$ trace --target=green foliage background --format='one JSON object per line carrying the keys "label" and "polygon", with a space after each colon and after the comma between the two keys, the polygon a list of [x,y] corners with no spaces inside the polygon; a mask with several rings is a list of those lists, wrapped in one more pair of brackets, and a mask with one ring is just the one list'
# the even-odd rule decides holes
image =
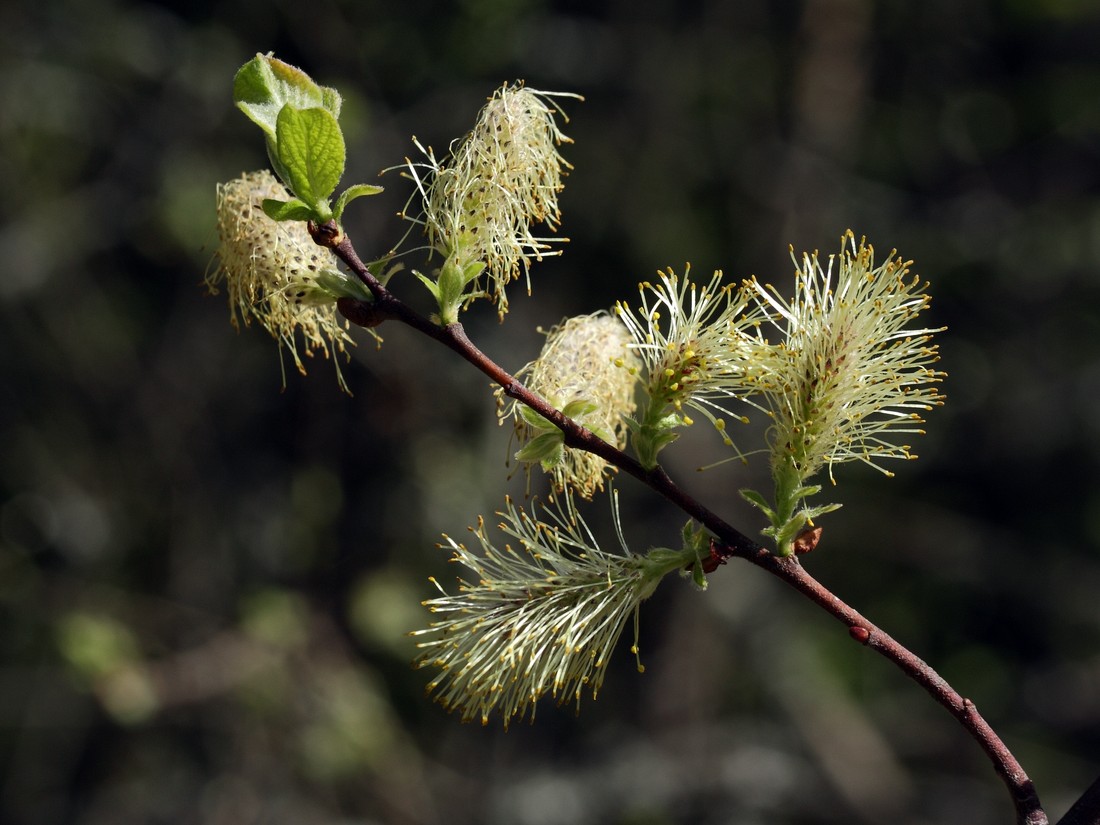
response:
{"label": "green foliage background", "polygon": [[[462,726],[425,699],[405,632],[423,623],[428,574],[450,575],[435,541],[500,506],[508,445],[482,377],[403,329],[385,329],[381,352],[364,335],[347,374],[354,398],[340,395],[328,363],[282,381],[275,345],[258,330],[234,333],[223,304],[199,287],[214,250],[214,184],[266,163],[261,139],[230,102],[232,73],[256,52],[269,50],[343,92],[350,181],[368,181],[412,152],[411,134],[442,152],[498,84],[514,79],[587,97],[569,106],[574,172],[562,197],[567,253],[534,270],[534,298],[517,297],[504,327],[487,307],[468,322],[472,337],[514,370],[539,349],[536,327],[612,304],[662,267],[789,281],[788,248],[833,250],[847,227],[911,258],[932,282],[949,400],[896,480],[846,467],[811,571],[935,666],[979,706],[1020,757],[1056,818],[1100,771],[1100,491],[1095,480],[1100,459],[1100,8],[1087,0],[565,2],[529,0],[127,3],[101,0],[16,1],[0,9],[0,529],[0,821],[8,823],[454,823],[1006,823],[1011,807],[982,754],[941,709],[817,610],[744,564],[722,567],[706,594],[666,586],[643,613],[643,676],[624,651],[599,700],[574,712],[545,705],[533,727]],[[693,473],[721,447],[703,431],[668,451],[673,474],[749,533],[759,526],[734,491],[761,483],[759,465]],[[406,183],[389,173],[385,195],[352,204],[344,220],[364,256],[386,250],[399,236]],[[639,547],[674,542],[681,518],[624,481],[629,540]]]}

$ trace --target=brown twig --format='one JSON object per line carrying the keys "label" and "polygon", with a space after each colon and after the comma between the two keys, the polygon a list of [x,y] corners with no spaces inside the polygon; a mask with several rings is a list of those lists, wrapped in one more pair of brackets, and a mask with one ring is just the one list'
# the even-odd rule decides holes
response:
{"label": "brown twig", "polygon": [[[728,559],[736,556],[768,571],[799,591],[848,627],[851,637],[894,663],[951,713],[986,752],[1010,794],[1016,813],[1017,825],[1048,825],[1048,820],[1033,785],[1015,757],[978,712],[973,702],[961,696],[930,666],[824,587],[806,571],[796,556],[779,557],[741,533],[680,488],[659,465],[649,469],[558,411],[479,350],[469,339],[460,323],[441,326],[426,318],[389,292],[362,263],[348,238],[325,227],[313,227],[315,241],[331,248],[370,290],[375,300],[371,303],[341,298],[339,308],[350,321],[371,327],[391,318],[422,332],[457,353],[504,389],[505,394],[531,408],[563,431],[566,446],[591,452],[650,487],[710,530],[715,535],[705,569],[709,574]],[[817,533],[805,539],[804,553],[812,550],[821,534]]]}

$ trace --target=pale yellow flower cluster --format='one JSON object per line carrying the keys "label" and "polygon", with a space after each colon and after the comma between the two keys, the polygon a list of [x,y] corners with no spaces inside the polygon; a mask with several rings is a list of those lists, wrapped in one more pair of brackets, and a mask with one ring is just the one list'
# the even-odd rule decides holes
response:
{"label": "pale yellow flower cluster", "polygon": [[[527,272],[530,262],[550,254],[554,239],[533,235],[532,226],[544,222],[551,230],[559,223],[558,192],[563,188],[562,177],[569,165],[560,155],[556,146],[570,141],[560,130],[554,117],[561,111],[549,101],[555,93],[538,92],[521,85],[503,86],[481,110],[474,129],[452,147],[450,159],[440,164],[429,151],[426,155],[430,181],[419,184],[425,203],[425,224],[430,243],[461,270],[477,261],[485,265],[484,293],[493,299],[502,315],[508,307],[505,285]],[[420,182],[415,165],[410,164],[410,173]]]}
{"label": "pale yellow flower cluster", "polygon": [[[636,411],[635,390],[640,362],[636,353],[628,346],[632,338],[621,321],[604,311],[568,319],[550,330],[539,357],[518,372],[517,376],[525,379],[529,388],[604,440],[621,449],[625,446],[628,434],[627,419]],[[525,413],[526,407],[514,401],[510,410],[521,443],[529,444],[538,436],[554,442],[539,460],[551,472],[557,489],[569,487],[588,500],[603,487],[608,466],[603,459],[587,451],[564,447],[560,442],[560,431],[548,422]]]}
{"label": "pale yellow flower cluster", "polygon": [[782,475],[784,464],[790,464],[800,480],[808,479],[824,466],[857,459],[892,475],[878,463],[881,459],[914,458],[909,445],[893,441],[898,434],[922,434],[922,413],[943,403],[937,386],[945,375],[931,366],[939,360],[937,347],[929,342],[937,329],[908,326],[930,304],[926,283],[910,271],[911,262],[890,255],[884,263],[876,266],[873,247],[848,232],[840,255],[830,255],[824,267],[817,254],[805,254],[797,265],[795,299],[788,301],[754,279],[749,282],[760,307],[768,311],[783,341],[760,388],[763,404],[775,423],[771,435],[773,474]]}
{"label": "pale yellow flower cluster", "polygon": [[568,497],[533,517],[508,501],[499,529],[519,542],[519,548],[494,545],[483,522],[472,530],[481,550],[473,553],[466,545],[444,537],[454,560],[475,575],[458,581],[458,592],[450,595],[437,584],[442,595],[424,603],[436,618],[428,628],[414,632],[423,652],[417,666],[440,669],[427,688],[446,709],[460,711],[463,721],[478,719],[485,724],[494,710],[500,713],[506,726],[513,717],[534,716],[535,702],[547,692],[560,702],[579,701],[586,690],[596,696],[606,675],[607,663],[629,618],[635,617],[634,651],[637,655],[637,610],[665,576],[693,560],[683,553],[657,548],[642,556],[602,551]]}
{"label": "pale yellow flower cluster", "polygon": [[218,266],[207,275],[207,283],[212,292],[224,282],[233,326],[248,325],[254,319],[288,350],[299,372],[306,372],[299,351],[299,333],[304,356],[319,350],[327,358],[344,352],[353,343],[346,321],[337,313],[335,296],[322,285],[326,278],[339,278],[337,257],[328,249],[315,245],[303,221],[275,222],[262,211],[263,199],[286,200],[291,196],[270,171],[249,173],[217,187]]}

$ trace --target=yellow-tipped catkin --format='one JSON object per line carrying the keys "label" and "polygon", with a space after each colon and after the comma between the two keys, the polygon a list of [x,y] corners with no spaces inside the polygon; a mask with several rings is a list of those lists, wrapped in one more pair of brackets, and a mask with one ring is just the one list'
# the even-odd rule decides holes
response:
{"label": "yellow-tipped catkin", "polygon": [[916,328],[912,322],[930,306],[926,283],[910,271],[911,263],[891,253],[884,262],[876,265],[873,247],[850,232],[844,234],[841,251],[823,264],[816,253],[796,259],[797,292],[793,300],[784,300],[777,292],[753,279],[748,283],[759,306],[772,315],[772,322],[784,338],[783,355],[761,388],[764,405],[774,421],[771,439],[773,474],[793,474],[792,485],[804,483],[822,467],[856,459],[885,472],[880,460],[913,458],[909,446],[897,443],[895,437],[921,433],[922,414],[944,401],[937,387],[945,375],[934,366],[939,359],[937,346],[929,341],[943,328]]}
{"label": "yellow-tipped catkin", "polygon": [[647,467],[655,466],[657,453],[669,440],[672,427],[689,426],[693,420],[686,410],[695,410],[719,430],[724,444],[734,446],[733,439],[718,422],[725,416],[741,421],[736,404],[749,402],[760,381],[769,371],[774,348],[761,338],[758,327],[768,316],[754,305],[748,290],[723,283],[723,272],[715,271],[709,281],[694,281],[687,266],[682,276],[670,270],[658,274],[658,281],[639,284],[640,307],[636,310],[621,300],[614,309],[633,337],[633,347],[645,364],[644,404],[639,431],[633,443],[639,458]]}
{"label": "yellow-tipped catkin", "polygon": [[261,206],[264,199],[287,199],[291,196],[270,171],[251,172],[217,187],[218,266],[207,277],[208,287],[216,293],[219,283],[225,283],[233,326],[248,325],[254,319],[289,351],[297,368],[304,373],[297,334],[301,334],[302,352],[309,357],[317,349],[327,356],[345,352],[347,345],[354,343],[347,330],[347,323],[337,313],[334,296],[319,284],[323,272],[337,272],[338,261],[331,250],[315,245],[303,222],[275,222],[264,213]]}

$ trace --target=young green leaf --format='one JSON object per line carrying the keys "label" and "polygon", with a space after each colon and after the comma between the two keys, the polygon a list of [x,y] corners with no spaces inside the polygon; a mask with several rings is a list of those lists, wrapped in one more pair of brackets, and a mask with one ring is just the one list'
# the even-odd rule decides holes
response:
{"label": "young green leaf", "polygon": [[241,111],[261,128],[272,142],[276,139],[277,118],[284,106],[289,104],[299,109],[319,107],[325,109],[335,118],[339,116],[341,104],[340,96],[335,89],[319,86],[304,72],[275,58],[271,55],[258,55],[239,69],[234,80],[234,102]]}
{"label": "young green leaf", "polygon": [[264,199],[262,203],[262,209],[269,218],[276,221],[285,221],[292,220],[301,221],[310,220],[313,216],[313,211],[303,202],[296,198],[285,201],[274,199]]}
{"label": "young green leaf", "polygon": [[342,192],[337,199],[333,208],[333,217],[338,223],[347,205],[353,200],[360,197],[378,194],[383,191],[383,187],[379,186],[364,184],[358,184],[349,187]]}
{"label": "young green leaf", "polygon": [[425,286],[436,300],[438,305],[440,302],[440,293],[439,288],[436,282],[422,273],[416,270],[412,270],[412,274]]}
{"label": "young green leaf", "polygon": [[334,269],[322,269],[316,276],[316,285],[336,297],[346,297],[370,303],[374,301],[374,297],[367,287],[356,277]]}
{"label": "young green leaf", "polygon": [[[457,264],[454,258],[450,257],[444,263],[439,272],[436,293],[439,306],[441,323],[446,324],[455,323],[458,319],[458,312],[463,299],[465,288],[468,282],[466,275],[467,270]],[[481,261],[476,263],[482,266]]]}
{"label": "young green leaf", "polygon": [[341,130],[335,118],[328,110],[318,107],[299,110],[287,103],[278,114],[276,129],[277,155],[289,178],[286,182],[297,197],[315,211],[322,222],[332,217],[327,199],[335,189],[343,173],[346,156],[346,149]]}
{"label": "young green leaf", "polygon": [[539,430],[546,430],[557,429],[555,425],[540,414],[526,405],[519,405],[517,409],[520,416],[529,426]]}
{"label": "young green leaf", "polygon": [[598,409],[598,405],[585,399],[577,399],[567,404],[562,410],[563,415],[569,418],[576,419],[590,414]]}
{"label": "young green leaf", "polygon": [[769,504],[767,500],[762,494],[755,490],[749,489],[743,489],[739,491],[743,499],[760,509],[768,519],[774,523],[776,519],[775,511]]}
{"label": "young green leaf", "polygon": [[562,459],[564,452],[564,436],[558,429],[540,434],[534,438],[515,454],[515,458],[520,461],[531,462],[539,462],[543,469],[547,471],[552,470]]}
{"label": "young green leaf", "polygon": [[705,569],[700,561],[696,561],[691,566],[690,572],[693,583],[698,590],[704,591],[707,589],[708,581],[706,577]]}

